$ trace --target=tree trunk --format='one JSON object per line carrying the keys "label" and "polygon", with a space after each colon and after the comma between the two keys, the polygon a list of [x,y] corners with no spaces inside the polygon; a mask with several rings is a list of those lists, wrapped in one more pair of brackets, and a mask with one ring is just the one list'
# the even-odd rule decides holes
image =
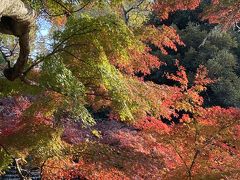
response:
{"label": "tree trunk", "polygon": [[35,18],[35,13],[31,8],[26,5],[20,0],[0,0],[0,19],[1,17],[0,26],[0,33],[13,35],[19,38],[20,51],[19,56],[14,66],[10,68],[4,70],[4,74],[7,79],[13,81],[17,78],[21,76],[24,69],[24,66],[27,62],[30,50],[29,39],[29,35],[30,31],[34,24]]}

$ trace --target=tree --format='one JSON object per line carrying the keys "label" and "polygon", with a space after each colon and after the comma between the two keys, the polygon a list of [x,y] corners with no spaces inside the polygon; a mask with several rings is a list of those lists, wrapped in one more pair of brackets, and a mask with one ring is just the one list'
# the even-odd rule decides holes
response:
{"label": "tree", "polygon": [[[1,148],[1,171],[7,168],[7,164],[14,161],[18,168],[26,161],[32,165],[41,166],[43,174],[53,174],[57,172],[59,176],[67,178],[81,176],[80,165],[81,152],[85,152],[83,144],[71,144],[67,140],[78,133],[72,131],[63,138],[65,132],[72,130],[67,124],[66,120],[79,121],[82,126],[90,130],[90,136],[101,137],[100,133],[91,126],[97,123],[93,118],[91,112],[96,112],[103,109],[108,109],[110,119],[119,120],[134,127],[136,122],[140,123],[135,128],[144,129],[145,125],[161,128],[170,129],[163,121],[171,124],[189,120],[193,126],[197,120],[202,117],[200,113],[206,110],[202,107],[203,98],[198,94],[207,89],[204,87],[212,81],[206,77],[208,71],[201,65],[197,71],[194,85],[190,86],[184,67],[176,63],[177,75],[170,74],[166,76],[176,82],[180,86],[173,86],[159,85],[152,82],[146,82],[141,78],[151,73],[152,69],[158,68],[162,63],[152,52],[152,48],[158,48],[163,54],[167,54],[170,49],[176,52],[178,46],[184,45],[175,28],[165,25],[157,27],[143,20],[153,11],[163,18],[167,18],[168,14],[177,10],[194,9],[199,5],[200,1],[133,1],[129,2],[123,1],[107,1],[103,0],[95,1],[65,1],[61,0],[39,1],[26,0],[23,4],[21,0],[7,4],[16,11],[8,12],[9,8],[3,8],[4,15],[1,20],[2,26],[11,34],[19,37],[20,53],[18,59],[13,67],[9,67],[4,71],[6,78],[15,82],[10,82],[3,78],[1,80],[1,97],[12,96],[9,105],[13,112],[12,123],[6,123],[10,119],[5,116],[7,109],[4,108],[2,121],[0,142]],[[34,11],[26,7],[29,5],[52,25],[51,39],[47,52],[43,52],[28,62],[30,29],[33,21]],[[142,22],[132,23],[136,14],[141,17]],[[187,165],[188,178],[192,178],[192,167]],[[54,166],[57,161],[59,168],[50,170],[48,168]],[[87,149],[95,145],[86,142]],[[10,23],[14,24],[9,28],[3,23]],[[137,160],[142,155],[135,153]],[[230,120],[235,120],[235,116],[231,116]],[[139,13],[146,9],[147,13]],[[18,5],[24,9],[17,9]],[[8,1],[3,1],[4,6]],[[106,149],[111,152],[111,147]],[[100,147],[106,147],[100,143]]]}
{"label": "tree", "polygon": [[163,66],[158,70],[154,71],[154,73],[146,78],[158,83],[163,83],[174,84],[171,80],[166,79],[163,73],[175,71],[174,61],[177,57],[186,69],[190,82],[192,82],[197,69],[202,63],[208,68],[210,77],[216,80],[216,82],[210,85],[206,94],[205,95],[206,104],[207,106],[211,105],[232,106],[238,107],[239,90],[237,89],[239,83],[238,80],[239,73],[237,48],[238,44],[237,33],[232,30],[225,32],[222,31],[219,25],[217,26],[210,25],[205,22],[200,23],[200,17],[196,18],[196,14],[200,14],[202,10],[200,10],[207,4],[202,4],[201,9],[191,11],[178,12],[170,17],[170,23],[172,22],[176,23],[177,27],[181,29],[177,30],[182,40],[185,44],[185,46],[178,49],[178,53],[170,52],[169,56],[162,56],[161,51],[154,50],[159,56],[168,66]]}
{"label": "tree", "polygon": [[21,49],[20,52],[19,57],[14,66],[15,67],[10,67],[4,71],[4,73],[7,78],[12,81],[19,77],[23,71],[25,63],[27,62],[28,56],[30,51],[29,40],[30,32],[32,24],[34,23],[35,15],[34,11],[30,8],[25,5],[21,0],[13,1],[3,0],[5,1],[1,1],[1,11],[0,9],[1,14],[0,31],[1,33],[13,35],[19,37],[19,44]]}
{"label": "tree", "polygon": [[209,76],[217,81],[210,86],[209,91],[211,100],[210,103],[216,103],[223,106],[232,106],[239,107],[239,91],[238,86],[239,82],[239,78],[237,73],[238,69],[237,54],[235,54],[234,50],[237,46],[238,42],[234,36],[231,32],[222,32],[218,29],[212,30],[208,33],[206,30],[201,30],[201,26],[190,24],[187,28],[181,32],[182,36],[187,48],[186,49],[182,56],[183,58],[181,62],[187,69],[190,77],[193,76],[197,69],[200,64],[205,64],[209,71]]}

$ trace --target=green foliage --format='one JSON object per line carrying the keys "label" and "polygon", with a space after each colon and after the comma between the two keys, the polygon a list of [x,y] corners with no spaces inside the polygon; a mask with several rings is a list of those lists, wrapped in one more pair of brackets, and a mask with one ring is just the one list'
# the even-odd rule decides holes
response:
{"label": "green foliage", "polygon": [[1,53],[0,58],[0,65],[4,64],[5,62],[3,57]]}
{"label": "green foliage", "polygon": [[10,164],[12,163],[13,159],[12,160],[11,156],[8,155],[3,148],[0,148],[0,175],[4,173],[4,171],[8,169]]}
{"label": "green foliage", "polygon": [[[238,34],[231,31],[225,32],[221,31],[218,26],[212,28],[207,24],[198,24],[190,22],[189,21],[188,26],[184,27],[184,29],[178,30],[181,37],[186,46],[180,48],[179,54],[171,53],[171,55],[164,57],[159,51],[155,51],[168,66],[161,67],[159,71],[155,72],[150,78],[159,83],[167,83],[172,85],[174,82],[167,80],[164,76],[164,72],[168,72],[173,73],[176,69],[173,67],[174,59],[179,59],[181,64],[186,68],[187,73],[190,84],[193,84],[194,78],[197,68],[201,65],[206,66],[209,72],[209,77],[214,80],[216,82],[208,86],[208,90],[205,95],[206,105],[210,106],[212,105],[231,106],[240,107],[239,100],[240,96],[239,95],[240,90],[239,85],[239,52],[238,52],[240,39]],[[172,21],[175,22],[175,20],[185,16],[185,12],[177,12],[178,18],[174,14]],[[177,25],[181,27],[180,23]],[[190,19],[194,17],[191,16]]]}
{"label": "green foliage", "polygon": [[236,37],[235,37],[229,32],[221,32],[220,30],[216,29],[217,30],[213,30],[210,35],[208,39],[208,40],[211,44],[211,46],[215,46],[220,50],[229,50],[237,47],[238,45],[238,43]]}
{"label": "green foliage", "polygon": [[119,114],[120,119],[124,121],[127,120],[133,120],[134,118],[132,112],[133,108],[131,100],[129,96],[129,92],[127,91],[126,84],[127,83],[122,75],[111,65],[107,61],[102,63],[99,67],[101,74],[102,81],[104,85],[107,89],[109,94],[112,99],[113,105],[113,110]]}
{"label": "green foliage", "polygon": [[53,16],[62,15],[66,15],[66,13],[72,13],[76,12],[83,7],[87,5],[91,6],[92,7],[98,7],[102,8],[110,5],[110,6],[114,7],[120,4],[124,0],[110,0],[112,1],[104,0],[80,0],[82,1],[77,0],[73,0],[69,1],[61,0],[55,1],[57,0],[50,0],[46,1],[38,0],[22,0],[27,4],[28,4],[37,11],[40,12],[46,12],[50,15]]}
{"label": "green foliage", "polygon": [[64,95],[66,98],[63,106],[62,103],[60,107],[70,107],[64,111],[66,111],[70,112],[72,116],[76,119],[81,119],[84,123],[89,125],[94,124],[94,120],[93,119],[86,108],[84,107],[85,103],[84,97],[85,95],[85,89],[84,85],[73,76],[72,72],[68,69],[66,67],[60,59],[48,59],[50,60],[45,60],[42,67],[42,71],[40,79],[41,85],[46,88],[54,91]]}
{"label": "green foliage", "polygon": [[181,31],[182,37],[187,46],[185,50],[183,58],[181,62],[187,69],[188,73],[190,77],[195,73],[197,68],[200,64],[204,64],[208,69],[210,78],[217,80],[214,84],[210,85],[210,89],[212,90],[213,94],[211,101],[214,103],[220,104],[226,106],[234,106],[239,107],[240,94],[240,90],[239,86],[240,82],[239,77],[237,73],[238,67],[237,57],[234,50],[238,46],[238,42],[235,36],[229,32],[222,32],[218,30],[218,28],[213,29],[212,31],[208,33],[204,30],[201,30],[201,26],[192,24],[190,24],[186,29]]}
{"label": "green foliage", "polygon": [[29,163],[36,164],[38,165],[50,157],[55,156],[60,156],[64,148],[63,143],[61,140],[61,136],[62,132],[61,130],[56,130],[50,127],[42,125],[35,126],[31,126],[29,125],[22,131],[14,134],[10,136],[0,138],[1,142],[3,142],[4,146],[8,147],[9,152],[16,157],[20,157],[23,159],[27,159]]}
{"label": "green foliage", "polygon": [[0,53],[0,77],[4,76],[3,75],[3,70],[5,66],[5,62],[4,59]]}
{"label": "green foliage", "polygon": [[58,53],[58,57],[63,59],[63,62],[67,68],[71,71],[76,78],[85,85],[87,92],[93,92],[94,94],[98,94],[96,89],[92,88],[95,87],[104,86],[107,91],[107,96],[111,99],[114,111],[118,113],[122,120],[133,119],[131,111],[131,102],[128,97],[128,93],[125,87],[125,82],[124,78],[121,74],[111,63],[117,59],[120,64],[122,59],[126,64],[132,60],[128,54],[128,49],[136,44],[137,40],[134,40],[133,35],[123,21],[116,16],[110,14],[102,16],[93,16],[85,14],[78,17],[74,17],[69,20],[63,32],[57,32],[54,37],[56,41],[55,48],[60,42],[63,50]]}
{"label": "green foliage", "polygon": [[41,80],[40,80],[42,85],[47,88],[51,89],[55,91],[74,98],[78,97],[83,97],[85,92],[85,88],[83,84],[80,82],[73,76],[71,71],[65,67],[65,66],[60,59],[52,59],[50,60],[45,60],[42,67]]}
{"label": "green foliage", "polygon": [[103,50],[108,58],[115,57],[121,57],[126,58],[127,53],[127,49],[137,43],[133,35],[129,29],[122,20],[113,14],[108,14],[102,15],[96,14],[92,15],[87,13],[80,16],[71,17],[66,25],[66,29],[62,32],[56,33],[55,39],[59,42],[65,41],[64,45],[70,45],[72,46],[63,48],[75,54],[76,52],[81,53],[81,57],[78,58],[82,61],[86,59],[98,60],[99,53]]}
{"label": "green foliage", "polygon": [[201,26],[199,25],[197,25],[193,23],[189,23],[187,27],[185,27],[187,28],[180,31],[181,38],[185,41],[183,42],[187,45],[191,45],[194,49],[197,49],[202,42],[203,40],[207,35],[207,31],[205,30],[201,30]]}
{"label": "green foliage", "polygon": [[1,79],[0,77],[0,97],[12,96],[21,95],[35,95],[41,93],[43,89],[38,87],[32,86],[27,85],[19,80],[17,80],[13,82],[11,82],[6,79],[2,77]]}

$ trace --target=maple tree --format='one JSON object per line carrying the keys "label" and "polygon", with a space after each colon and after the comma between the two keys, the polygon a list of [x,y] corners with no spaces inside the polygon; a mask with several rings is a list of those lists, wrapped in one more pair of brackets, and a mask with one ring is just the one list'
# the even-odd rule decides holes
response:
{"label": "maple tree", "polygon": [[[162,0],[155,1],[139,0],[126,1],[116,0],[111,1],[97,0],[70,1],[56,0],[45,1],[25,0],[18,0],[25,11],[29,11],[23,3],[31,6],[31,12],[39,12],[39,21],[47,21],[52,28],[49,32],[50,39],[47,43],[46,50],[31,55],[32,61],[28,61],[30,41],[30,29],[22,36],[15,33],[15,26],[10,28],[10,34],[19,37],[20,53],[17,61],[11,56],[18,45],[0,48],[6,66],[3,76],[0,80],[1,85],[0,89],[1,103],[3,107],[0,112],[0,175],[14,162],[22,179],[26,178],[21,172],[21,168],[28,168],[28,164],[40,167],[42,179],[46,179],[50,177],[71,179],[76,177],[94,179],[131,179],[132,170],[136,179],[157,178],[169,178],[176,177],[179,172],[187,172],[182,175],[190,180],[194,177],[220,176],[231,173],[237,177],[239,172],[234,170],[240,166],[237,160],[239,156],[239,123],[240,114],[239,109],[215,107],[204,108],[203,97],[199,94],[207,89],[207,85],[215,81],[207,77],[208,73],[207,69],[201,65],[197,69],[193,83],[191,86],[185,69],[177,60],[175,64],[177,70],[176,74],[166,74],[166,78],[176,81],[176,86],[161,85],[148,81],[144,81],[144,77],[164,64],[151,50],[156,48],[166,55],[170,50],[176,52],[179,46],[185,46],[174,27],[163,24],[160,28],[148,22],[148,16],[155,12],[162,20],[168,18],[169,14],[178,10],[195,9],[200,5],[201,1],[197,0],[186,0],[182,1]],[[239,13],[236,9],[239,1],[229,2],[224,1],[212,1],[205,11],[204,19],[208,19],[210,23],[218,23],[223,25],[223,29],[227,29],[234,24],[227,21],[231,20],[235,22],[239,20]],[[4,16],[1,20],[0,28],[4,23],[3,19],[7,17],[7,23],[22,24],[22,10],[19,14],[19,19],[14,19],[13,13],[3,9]],[[102,122],[94,119],[92,114],[104,109],[109,110],[109,119]],[[27,19],[27,28],[32,28],[32,16]],[[227,166],[220,166],[224,162]],[[125,130],[120,130],[123,125]],[[10,41],[10,38],[2,42]]]}
{"label": "maple tree", "polygon": [[238,22],[240,18],[239,15],[239,11],[240,1],[236,0],[238,1],[231,0],[233,1],[219,0],[214,0],[213,2],[212,0],[213,6],[211,7],[206,9],[205,13],[206,13],[203,17],[203,19],[207,19],[212,23],[218,23],[223,24],[223,28],[226,29],[227,29]]}

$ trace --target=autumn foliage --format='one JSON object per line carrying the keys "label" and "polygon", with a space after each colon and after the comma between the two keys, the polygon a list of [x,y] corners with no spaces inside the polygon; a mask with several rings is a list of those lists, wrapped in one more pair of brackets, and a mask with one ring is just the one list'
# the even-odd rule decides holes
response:
{"label": "autumn foliage", "polygon": [[[53,135],[54,141],[49,144],[48,148],[53,148],[52,152],[57,153],[55,157],[47,156],[45,160],[37,156],[35,160],[43,163],[42,172],[43,179],[49,179],[49,177],[62,178],[70,179],[76,177],[91,179],[99,178],[104,179],[159,178],[172,178],[176,176],[181,172],[182,178],[189,177],[207,177],[211,176],[215,178],[220,177],[225,174],[234,178],[239,177],[239,172],[235,169],[240,166],[238,159],[240,155],[239,142],[240,113],[239,109],[231,108],[226,109],[219,107],[203,108],[203,100],[199,93],[205,90],[206,85],[213,82],[205,76],[208,74],[204,67],[200,67],[196,76],[195,83],[192,87],[189,87],[184,68],[179,65],[177,60],[176,65],[179,69],[176,74],[171,74],[167,77],[179,82],[179,87],[168,87],[174,93],[165,97],[160,108],[163,113],[159,116],[163,118],[146,117],[138,120],[131,125],[127,125],[115,120],[106,120],[100,121],[93,127],[87,129],[65,117],[59,119],[64,123],[63,130],[63,135],[61,135],[54,130],[57,126],[51,123],[51,109],[39,107],[36,116],[31,118],[31,126],[23,124],[25,115],[33,105],[31,105],[35,100],[39,104],[42,100],[19,97],[3,100],[4,110],[1,115],[6,121],[11,117],[13,127],[6,123],[2,123],[1,130],[1,145],[12,147],[9,143],[9,138],[13,138],[19,133],[31,131],[40,133],[41,129],[41,123],[44,123],[46,134],[46,127],[50,128],[49,131]],[[56,149],[58,141],[62,142],[66,148],[65,153],[61,152],[61,145]],[[60,96],[47,93],[56,99]],[[93,133],[92,129],[98,130],[100,134]],[[37,139],[33,142],[36,147]],[[19,148],[23,145],[19,141]],[[45,99],[50,102],[54,99]]]}
{"label": "autumn foliage", "polygon": [[[147,80],[147,76],[160,67],[166,65],[161,58],[176,52],[185,45],[174,26],[164,24],[164,20],[168,19],[171,13],[181,10],[193,10],[200,6],[201,0],[159,0],[152,2],[144,1],[82,1],[50,1],[42,2],[28,0],[23,1],[30,4],[50,22],[52,27],[50,45],[30,63],[26,65],[27,71],[21,75],[37,83],[33,85],[26,85],[26,80],[10,82],[0,78],[0,174],[4,174],[12,163],[21,168],[29,170],[33,167],[38,167],[43,179],[139,179],[240,179],[240,109],[232,107],[206,106],[203,95],[209,89],[209,85],[218,81],[208,77],[208,70],[204,65],[200,65],[190,81],[185,67],[181,65],[181,61],[175,60],[174,67],[177,71],[163,75],[171,84],[159,84]],[[239,20],[239,1],[232,1],[217,0],[209,2],[201,18],[210,22],[220,24],[226,30]],[[137,19],[141,16],[142,20],[134,25],[129,25],[126,18],[130,16],[134,12],[131,17]],[[157,15],[161,25],[150,23],[149,15]],[[39,68],[34,72],[30,71],[35,67]],[[144,14],[139,8],[145,8]]]}
{"label": "autumn foliage", "polygon": [[209,20],[210,23],[223,24],[223,28],[226,29],[227,29],[239,22],[240,18],[239,11],[240,1],[237,0],[235,1],[228,2],[224,0],[213,0],[212,2],[213,6],[208,8],[207,9],[205,13],[203,15],[203,19],[205,19]]}
{"label": "autumn foliage", "polygon": [[172,1],[164,0],[158,0],[154,5],[154,9],[159,15],[162,19],[168,19],[170,13],[175,12],[173,11],[181,10],[194,9],[198,7],[201,1],[199,0],[182,0],[184,1],[178,0],[177,1],[171,0]]}

